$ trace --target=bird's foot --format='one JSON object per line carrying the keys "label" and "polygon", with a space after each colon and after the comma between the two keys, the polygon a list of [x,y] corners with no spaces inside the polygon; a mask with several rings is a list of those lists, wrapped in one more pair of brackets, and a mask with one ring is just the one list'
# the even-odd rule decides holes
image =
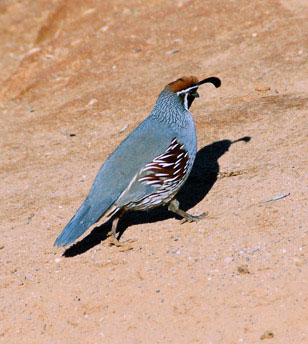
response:
{"label": "bird's foot", "polygon": [[107,241],[108,245],[108,246],[112,246],[121,247],[123,244],[118,241],[111,233],[108,237]]}
{"label": "bird's foot", "polygon": [[205,219],[208,214],[208,212],[205,212],[199,215],[192,215],[188,213],[183,214],[183,219],[181,220],[181,224],[185,223],[186,222],[197,222],[203,219]]}
{"label": "bird's foot", "polygon": [[116,237],[113,232],[110,231],[107,235],[107,241],[109,245],[109,246],[113,245],[117,246],[119,243],[120,245],[120,243]]}
{"label": "bird's foot", "polygon": [[208,214],[207,212],[196,216],[190,214],[186,212],[179,208],[179,202],[175,199],[174,199],[169,203],[168,210],[170,211],[182,217],[183,217],[183,219],[181,223],[190,222],[196,222],[200,220],[205,218]]}
{"label": "bird's foot", "polygon": [[128,251],[133,249],[132,243],[137,240],[132,239],[130,242],[120,242],[114,237],[112,233],[110,233],[107,240],[107,243],[109,247],[113,246],[118,247],[120,252]]}

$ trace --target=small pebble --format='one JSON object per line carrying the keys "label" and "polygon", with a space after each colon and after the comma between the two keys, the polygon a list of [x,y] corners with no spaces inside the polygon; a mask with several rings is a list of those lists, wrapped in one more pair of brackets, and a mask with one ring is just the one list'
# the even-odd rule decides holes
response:
{"label": "small pebble", "polygon": [[179,52],[181,50],[177,49],[172,50],[168,51],[167,50],[166,54],[169,54],[167,55],[172,54]]}
{"label": "small pebble", "polygon": [[269,331],[266,331],[265,333],[260,336],[261,341],[262,340],[266,339],[270,339],[274,337],[274,336],[273,332]]}
{"label": "small pebble", "polygon": [[91,8],[83,12],[83,15],[88,15],[93,13],[96,12],[96,8]]}
{"label": "small pebble", "polygon": [[241,274],[248,274],[250,273],[248,269],[248,267],[245,263],[245,265],[243,265],[239,267],[238,267],[237,271]]}
{"label": "small pebble", "polygon": [[77,135],[74,133],[72,133],[63,129],[61,131],[64,135],[68,137],[73,137]]}
{"label": "small pebble", "polygon": [[128,124],[127,124],[123,126],[119,132],[120,133],[124,132],[128,127]]}
{"label": "small pebble", "polygon": [[98,102],[98,100],[96,99],[91,99],[87,105],[86,106],[88,107]]}
{"label": "small pebble", "polygon": [[260,85],[258,86],[257,87],[256,85],[255,90],[261,92],[269,91],[271,88],[269,86]]}

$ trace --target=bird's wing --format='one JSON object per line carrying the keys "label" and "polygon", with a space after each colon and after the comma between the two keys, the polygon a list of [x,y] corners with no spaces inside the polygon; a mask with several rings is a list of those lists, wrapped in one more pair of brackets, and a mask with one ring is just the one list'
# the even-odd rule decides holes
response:
{"label": "bird's wing", "polygon": [[118,208],[123,207],[139,209],[146,209],[152,206],[159,205],[177,190],[186,178],[185,179],[189,163],[189,154],[179,140],[174,136],[166,150],[160,153],[162,154],[157,154],[154,159],[146,164],[139,170],[126,188],[121,194],[115,204]]}
{"label": "bird's wing", "polygon": [[[148,163],[152,161],[160,152],[164,152],[168,147],[172,139],[175,135],[170,128],[163,128],[164,124],[154,121],[148,118],[138,126],[118,147],[109,157],[102,166],[95,179],[88,196],[74,216],[66,226],[55,242],[55,246],[66,246],[72,243],[78,238],[92,225],[99,220],[118,199],[134,178],[139,171]],[[133,195],[137,196],[145,192],[144,187],[148,193],[153,186],[142,184],[142,187]]]}

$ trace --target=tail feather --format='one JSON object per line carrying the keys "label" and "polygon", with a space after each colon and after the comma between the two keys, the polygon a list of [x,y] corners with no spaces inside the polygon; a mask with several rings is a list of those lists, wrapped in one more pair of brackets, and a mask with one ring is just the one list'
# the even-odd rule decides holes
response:
{"label": "tail feather", "polygon": [[91,204],[89,204],[85,201],[81,206],[73,217],[65,227],[54,243],[54,246],[64,247],[69,245],[77,239],[93,224],[98,221],[101,216],[104,212],[102,211],[98,213],[97,211],[95,212],[91,206]]}

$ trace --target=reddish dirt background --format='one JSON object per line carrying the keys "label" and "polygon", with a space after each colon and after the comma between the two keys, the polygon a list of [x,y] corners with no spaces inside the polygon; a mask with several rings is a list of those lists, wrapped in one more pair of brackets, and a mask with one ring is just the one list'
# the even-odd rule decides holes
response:
{"label": "reddish dirt background", "polygon": [[[307,226],[308,192],[307,108],[308,98],[308,4],[306,0],[247,0],[109,1],[57,0],[23,1],[3,0],[0,5],[1,197],[0,341],[4,343],[288,343],[308,343],[308,230]],[[194,214],[208,210],[209,215],[206,221],[184,224],[161,209],[149,214],[128,214],[121,223],[123,247],[109,246],[104,233],[110,229],[109,223],[85,234],[86,238],[67,251],[53,247],[53,242],[84,199],[101,164],[113,150],[149,113],[165,84],[181,76],[192,74],[202,78],[213,75],[221,77],[222,87],[218,89],[206,84],[200,90],[201,97],[191,106],[197,128],[199,154],[191,177],[180,196],[183,206]],[[285,198],[263,203],[273,197],[288,194]],[[243,137],[251,137],[250,141],[230,142]]]}

